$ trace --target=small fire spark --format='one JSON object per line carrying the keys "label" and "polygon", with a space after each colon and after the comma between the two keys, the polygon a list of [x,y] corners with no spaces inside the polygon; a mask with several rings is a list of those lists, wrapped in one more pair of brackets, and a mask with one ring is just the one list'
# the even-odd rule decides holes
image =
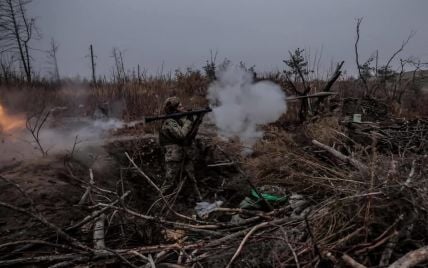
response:
{"label": "small fire spark", "polygon": [[25,126],[25,120],[22,116],[14,115],[9,115],[6,111],[4,107],[0,104],[0,132],[10,133],[11,132],[17,130],[23,129]]}

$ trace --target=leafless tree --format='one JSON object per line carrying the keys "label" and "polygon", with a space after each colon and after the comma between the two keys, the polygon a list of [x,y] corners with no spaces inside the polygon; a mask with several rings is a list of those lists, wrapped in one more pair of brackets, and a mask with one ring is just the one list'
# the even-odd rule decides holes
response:
{"label": "leafless tree", "polygon": [[407,62],[413,66],[412,77],[411,82],[412,80],[412,84],[415,84],[416,82],[417,74],[419,73],[420,75],[422,68],[427,68],[428,66],[428,62],[422,62],[420,59],[412,57],[408,59]]}
{"label": "leafless tree", "polygon": [[28,117],[26,121],[26,127],[29,132],[30,132],[40,151],[44,157],[47,156],[48,152],[42,145],[41,142],[40,132],[43,127],[47,121],[48,118],[51,110],[47,110],[43,107],[41,110],[29,116]]}
{"label": "leafless tree", "polygon": [[[305,97],[313,91],[318,91],[316,87],[313,86],[310,76],[314,71],[309,68],[308,56],[303,55],[304,50],[298,48],[293,53],[289,50],[289,59],[282,61],[287,65],[288,69],[284,71],[285,77],[289,86],[296,95],[305,98],[301,98],[301,104],[299,114],[300,121],[305,121],[307,117],[315,114],[324,98],[325,97],[321,97],[312,105],[310,98]],[[335,70],[322,89],[321,92],[329,92],[336,81],[342,73],[341,69],[345,61],[342,61],[337,64]]]}
{"label": "leafless tree", "polygon": [[216,76],[216,60],[218,53],[216,50],[214,54],[212,49],[211,51],[210,49],[210,60],[208,60],[207,59],[206,64],[203,68],[205,72],[205,74],[210,81],[213,81],[217,79]]}
{"label": "leafless tree", "polygon": [[[405,89],[402,84],[405,71],[404,67],[409,63],[408,60],[404,60],[400,59],[400,70],[396,71],[391,67],[392,61],[403,51],[405,47],[414,36],[416,32],[412,31],[405,40],[403,40],[401,45],[388,59],[385,65],[379,67],[379,52],[377,49],[374,55],[370,56],[368,60],[361,64],[359,57],[358,44],[360,36],[360,28],[363,18],[357,18],[356,31],[355,52],[356,62],[359,74],[359,79],[361,80],[364,87],[364,96],[372,98],[376,95],[378,89],[382,89],[385,97],[400,103]],[[370,77],[374,78],[370,84],[368,80]],[[375,67],[371,65],[373,60],[375,60]]]}
{"label": "leafless tree", "polygon": [[126,78],[126,73],[124,68],[124,64],[122,52],[117,48],[113,48],[112,53],[112,57],[114,58],[115,64],[113,71],[113,76],[116,81],[120,83],[121,83],[125,82]]}
{"label": "leafless tree", "polygon": [[30,43],[31,40],[38,35],[35,25],[35,18],[28,18],[26,7],[32,0],[2,0],[0,3],[0,41],[2,49],[0,52],[5,53],[10,53],[17,56],[25,74],[27,82],[31,82],[32,78],[32,70],[30,50],[31,50]]}
{"label": "leafless tree", "polygon": [[359,56],[358,45],[360,37],[360,26],[362,22],[363,18],[357,18],[356,33],[356,39],[354,47],[355,49],[356,62],[359,74],[359,79],[361,79],[365,89],[364,94],[365,96],[369,96],[370,94],[370,90],[366,79],[362,72],[363,69],[362,66],[359,61]]}
{"label": "leafless tree", "polygon": [[57,53],[59,46],[55,41],[52,37],[50,45],[50,50],[48,51],[49,63],[51,64],[53,69],[52,68],[51,74],[53,78],[56,82],[59,82],[60,81],[60,77],[58,64],[57,57]]}
{"label": "leafless tree", "polygon": [[0,53],[0,82],[2,83],[6,83],[6,84],[10,82],[13,77],[14,79],[15,73],[14,66],[13,66],[16,61],[15,57],[12,55],[7,54],[9,53]]}
{"label": "leafless tree", "polygon": [[[388,60],[387,63],[384,68],[387,69],[389,68],[392,61],[397,55],[403,51],[405,47],[412,38],[414,37],[415,33],[416,32],[412,31],[407,38],[408,39],[403,40],[402,44],[401,45],[393,54]],[[385,77],[384,80],[386,80]]]}

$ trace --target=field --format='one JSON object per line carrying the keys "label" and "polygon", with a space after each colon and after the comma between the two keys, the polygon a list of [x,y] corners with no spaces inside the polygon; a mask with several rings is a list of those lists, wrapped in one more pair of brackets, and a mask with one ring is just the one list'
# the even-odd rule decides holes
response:
{"label": "field", "polygon": [[[251,147],[235,137],[224,138],[210,115],[205,117],[196,140],[200,150],[196,168],[199,187],[206,202],[222,201],[222,205],[213,209],[206,217],[197,216],[194,208],[197,200],[189,183],[179,184],[173,202],[158,192],[164,176],[162,151],[156,139],[159,123],[139,124],[144,115],[160,115],[164,101],[168,96],[178,95],[187,108],[201,108],[211,104],[207,96],[214,79],[198,71],[188,70],[171,77],[153,77],[136,80],[91,83],[66,81],[59,83],[34,80],[32,84],[13,82],[0,85],[0,192],[0,266],[35,267],[122,267],[378,267],[424,267],[428,262],[428,226],[428,190],[426,185],[428,142],[428,111],[424,72],[413,81],[410,75],[383,81],[374,78],[364,84],[359,80],[339,78],[328,91],[336,94],[327,97],[305,98],[287,101],[287,112],[273,122],[257,126],[264,133]],[[254,187],[268,185],[282,188],[287,199],[280,203],[261,200],[258,208],[243,208],[239,203],[250,195]],[[274,82],[290,97],[304,90],[305,85],[296,81],[294,90],[282,74],[257,75],[253,82],[267,80]],[[301,95],[314,94],[326,87],[327,81],[311,79],[309,91]],[[365,88],[380,88],[374,93],[367,96]],[[361,120],[353,120],[354,114],[361,115]]]}

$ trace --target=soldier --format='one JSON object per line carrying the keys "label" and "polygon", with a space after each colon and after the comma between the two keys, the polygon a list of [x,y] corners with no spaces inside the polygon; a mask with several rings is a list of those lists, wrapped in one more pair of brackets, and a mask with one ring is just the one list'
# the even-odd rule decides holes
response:
{"label": "soldier", "polygon": [[[164,182],[162,188],[163,193],[168,192],[178,181],[180,177],[184,178],[185,176],[191,180],[198,198],[201,201],[202,197],[198,188],[194,172],[194,162],[196,159],[197,148],[193,143],[193,139],[201,122],[202,117],[198,116],[195,118],[192,116],[175,119],[167,119],[163,122],[159,132],[159,142],[162,148],[164,154],[165,174]],[[164,104],[164,112],[168,114],[180,112],[185,112],[184,108],[181,103],[178,97],[169,97]]]}

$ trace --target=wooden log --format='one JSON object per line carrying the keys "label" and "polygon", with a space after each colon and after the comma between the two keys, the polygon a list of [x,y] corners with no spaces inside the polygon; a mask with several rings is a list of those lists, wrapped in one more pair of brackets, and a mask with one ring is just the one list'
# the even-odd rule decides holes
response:
{"label": "wooden log", "polygon": [[351,157],[345,155],[331,147],[324,144],[316,140],[312,140],[312,143],[317,146],[325,150],[337,158],[353,166],[361,171],[365,173],[369,173],[369,169],[366,165],[355,159]]}
{"label": "wooden log", "polygon": [[97,219],[94,226],[93,241],[94,245],[94,249],[98,250],[102,250],[105,249],[105,239],[104,241],[105,233],[104,227],[105,223],[105,219],[106,217],[104,213],[97,218]]}
{"label": "wooden log", "polygon": [[314,98],[323,98],[328,96],[337,95],[337,93],[333,92],[319,92],[312,94],[308,95],[298,96],[291,96],[286,98],[286,101],[291,101],[303,99]]}
{"label": "wooden log", "polygon": [[404,268],[413,267],[420,263],[428,261],[428,246],[426,246],[410,252],[406,254],[402,257],[390,265],[389,268]]}

